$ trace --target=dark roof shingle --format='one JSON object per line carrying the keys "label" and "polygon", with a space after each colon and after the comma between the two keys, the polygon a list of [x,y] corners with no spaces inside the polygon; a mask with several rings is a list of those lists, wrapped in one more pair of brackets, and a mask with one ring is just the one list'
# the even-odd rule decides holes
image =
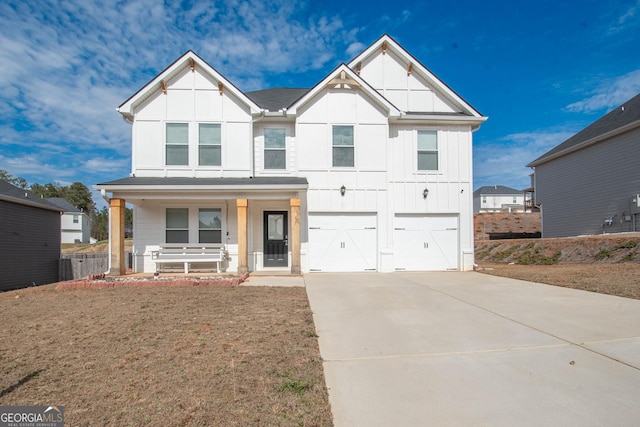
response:
{"label": "dark roof shingle", "polygon": [[610,112],[584,129],[528,164],[527,167],[535,166],[560,153],[578,146],[583,143],[640,120],[640,93],[636,96]]}
{"label": "dark roof shingle", "polygon": [[248,97],[259,106],[270,111],[278,111],[282,109],[287,108],[309,91],[311,89],[299,88],[275,88],[271,89],[267,89],[244,93]]}

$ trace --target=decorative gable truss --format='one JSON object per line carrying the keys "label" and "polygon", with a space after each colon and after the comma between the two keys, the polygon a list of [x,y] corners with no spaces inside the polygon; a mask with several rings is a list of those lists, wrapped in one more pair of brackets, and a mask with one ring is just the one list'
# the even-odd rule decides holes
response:
{"label": "decorative gable truss", "polygon": [[487,119],[483,116],[388,35],[384,35],[347,65],[400,110],[405,118],[420,116],[426,118],[443,120],[447,115],[449,120],[470,121],[479,124]]}

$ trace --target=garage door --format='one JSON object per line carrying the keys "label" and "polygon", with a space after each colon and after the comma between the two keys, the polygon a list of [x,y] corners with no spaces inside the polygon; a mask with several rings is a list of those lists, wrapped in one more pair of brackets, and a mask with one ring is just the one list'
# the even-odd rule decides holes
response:
{"label": "garage door", "polygon": [[310,271],[342,272],[373,271],[377,269],[376,259],[377,249],[377,219],[375,214],[317,214],[309,213],[309,241],[308,246]]}
{"label": "garage door", "polygon": [[431,215],[427,216],[407,215],[397,215],[394,219],[394,261],[396,270],[425,271],[458,270],[458,245],[459,237],[457,216],[447,215]]}

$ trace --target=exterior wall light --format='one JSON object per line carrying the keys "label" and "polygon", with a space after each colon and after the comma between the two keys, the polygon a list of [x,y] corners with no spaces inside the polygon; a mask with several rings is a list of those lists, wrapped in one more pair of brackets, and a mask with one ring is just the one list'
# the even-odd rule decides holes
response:
{"label": "exterior wall light", "polygon": [[423,191],[423,198],[426,199],[429,193],[429,191],[426,187]]}
{"label": "exterior wall light", "polygon": [[341,196],[344,196],[346,192],[346,188],[343,184],[340,189],[340,192]]}

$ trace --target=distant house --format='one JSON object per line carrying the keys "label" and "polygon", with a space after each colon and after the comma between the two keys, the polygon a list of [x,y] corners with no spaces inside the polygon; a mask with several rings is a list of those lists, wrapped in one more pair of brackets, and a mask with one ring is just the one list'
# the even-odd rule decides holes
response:
{"label": "distant house", "polygon": [[58,268],[61,249],[61,228],[60,215],[63,210],[47,201],[36,196],[29,192],[0,180],[0,272],[0,290],[8,290],[56,282],[58,278]]}
{"label": "distant house", "polygon": [[619,232],[640,231],[640,95],[637,95],[526,166],[534,168],[534,186],[535,202],[542,209],[542,237],[557,237]]}
{"label": "distant house", "polygon": [[134,204],[134,272],[154,272],[153,253],[163,244],[223,244],[229,256],[222,267],[231,272],[283,270],[294,273],[325,271],[466,270],[473,269],[472,164],[472,134],[487,119],[388,35],[384,35],[347,64],[341,64],[309,89],[280,88],[244,93],[196,54],[189,50],[117,109],[132,126],[132,171],[129,177],[99,184],[94,188],[110,194],[111,219],[112,275],[121,272],[121,212],[126,203]]}
{"label": "distant house", "polygon": [[483,186],[473,192],[473,209],[474,213],[500,212],[524,212],[524,194],[522,191],[499,185],[493,186]]}
{"label": "distant house", "polygon": [[61,243],[90,243],[90,237],[91,225],[89,215],[82,210],[74,206],[64,198],[48,198],[46,200],[65,211],[61,217]]}

